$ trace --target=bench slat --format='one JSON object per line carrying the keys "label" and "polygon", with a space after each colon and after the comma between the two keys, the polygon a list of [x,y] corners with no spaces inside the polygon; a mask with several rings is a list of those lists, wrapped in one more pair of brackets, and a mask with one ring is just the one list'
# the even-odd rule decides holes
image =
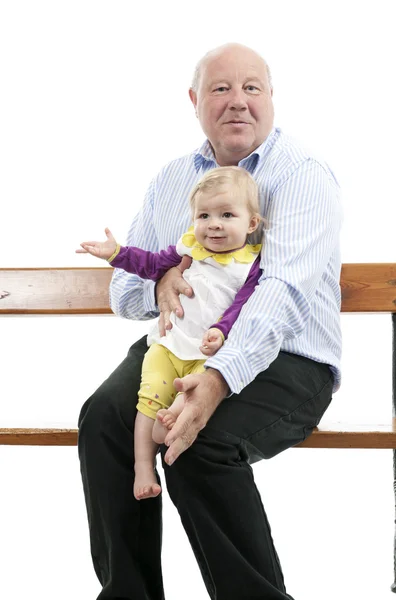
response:
{"label": "bench slat", "polygon": [[361,425],[346,423],[338,423],[320,424],[319,428],[315,430],[310,437],[296,447],[313,448],[345,448],[368,449],[396,449],[396,432],[395,421],[391,424],[378,425],[374,424]]}
{"label": "bench slat", "polygon": [[[393,425],[345,425],[341,423],[322,425],[314,431],[312,435],[296,447],[307,448],[345,448],[368,449],[396,449],[396,432]],[[51,446],[75,446],[77,442],[78,431],[74,429],[24,429],[11,428],[7,429],[0,429],[0,445],[28,445]]]}
{"label": "bench slat", "polygon": [[27,445],[50,446],[76,446],[77,442],[78,430],[74,429],[53,429],[49,428],[41,429],[19,428],[2,428],[0,431],[0,445]]}
{"label": "bench slat", "polygon": [[342,312],[396,312],[396,263],[347,263],[342,265],[341,278],[342,300]]}
{"label": "bench slat", "polygon": [[110,266],[101,268],[57,269],[0,269],[0,297],[5,291],[9,294],[0,299],[0,314],[112,314],[109,304],[109,286],[113,270]]}
{"label": "bench slat", "polygon": [[[113,269],[109,267],[102,268],[0,269],[0,314],[112,314],[109,305],[108,289]],[[344,264],[341,272],[342,312],[396,312],[396,264],[392,263]],[[2,298],[2,291],[9,293]]]}

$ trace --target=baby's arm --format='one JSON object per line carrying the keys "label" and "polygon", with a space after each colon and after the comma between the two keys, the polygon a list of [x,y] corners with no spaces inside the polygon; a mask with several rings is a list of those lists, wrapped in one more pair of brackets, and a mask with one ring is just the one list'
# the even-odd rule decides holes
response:
{"label": "baby's arm", "polygon": [[93,255],[107,260],[113,267],[120,268],[130,273],[136,274],[143,279],[159,280],[170,268],[180,264],[182,258],[176,251],[175,246],[169,246],[167,250],[163,250],[157,253],[147,251],[131,246],[119,246],[108,228],[105,231],[107,238],[107,242],[84,242],[81,244],[82,250],[76,250],[77,253],[89,253]]}
{"label": "baby's arm", "polygon": [[[258,256],[254,262],[247,278],[245,282],[236,295],[233,303],[224,313],[224,315],[220,318],[218,323],[212,325],[205,334],[200,348],[201,352],[207,356],[212,356],[220,349],[227,337],[233,325],[237,319],[243,306],[247,301],[254,291],[261,275],[260,266],[260,256]],[[215,335],[213,344],[205,342],[209,333],[215,331],[219,333],[212,333],[211,337]]]}
{"label": "baby's arm", "polygon": [[216,327],[212,327],[206,331],[203,337],[202,344],[200,348],[200,351],[207,356],[213,356],[219,349],[223,345],[225,338],[221,330]]}

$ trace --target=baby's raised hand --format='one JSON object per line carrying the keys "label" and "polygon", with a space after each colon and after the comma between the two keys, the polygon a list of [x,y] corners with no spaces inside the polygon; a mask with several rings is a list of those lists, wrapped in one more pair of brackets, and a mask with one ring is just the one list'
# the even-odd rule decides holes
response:
{"label": "baby's raised hand", "polygon": [[92,255],[103,259],[107,259],[111,257],[114,253],[117,247],[117,243],[110,230],[106,227],[105,232],[107,239],[105,242],[89,241],[80,243],[82,249],[77,249],[75,253],[88,253]]}
{"label": "baby's raised hand", "polygon": [[211,328],[204,334],[200,350],[203,354],[207,356],[211,356],[215,354],[224,343],[224,337],[222,333],[219,329],[215,328]]}

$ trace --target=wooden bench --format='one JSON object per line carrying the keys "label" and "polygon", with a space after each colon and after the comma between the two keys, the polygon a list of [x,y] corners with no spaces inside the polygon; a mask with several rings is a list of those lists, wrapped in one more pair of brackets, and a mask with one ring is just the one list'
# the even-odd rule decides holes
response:
{"label": "wooden bench", "polygon": [[[0,315],[65,314],[111,314],[108,298],[108,290],[112,269],[108,267],[102,268],[18,269],[0,269]],[[396,311],[396,264],[343,264],[341,279],[343,312],[392,313],[392,319]],[[395,420],[389,419],[388,423],[378,425],[350,424],[323,424],[305,441],[297,447],[314,448],[367,448],[396,449],[396,427]],[[0,445],[51,445],[68,446],[77,444],[77,429],[18,429],[0,429]]]}
{"label": "wooden bench", "polygon": [[[109,266],[104,268],[0,269],[0,315],[65,314],[111,314],[108,298],[108,291],[112,270]],[[393,356],[396,357],[396,264],[343,264],[341,276],[342,300],[342,312],[355,313],[388,313],[392,314],[393,332]],[[339,423],[335,424],[321,424],[308,439],[296,447],[311,448],[396,449],[396,424],[395,419],[390,418],[388,423],[373,425]],[[52,429],[2,428],[0,432],[0,445],[20,445],[73,446],[77,444],[77,429]],[[396,403],[396,369],[393,363],[393,402]],[[392,591],[396,592],[395,582],[392,586]]]}

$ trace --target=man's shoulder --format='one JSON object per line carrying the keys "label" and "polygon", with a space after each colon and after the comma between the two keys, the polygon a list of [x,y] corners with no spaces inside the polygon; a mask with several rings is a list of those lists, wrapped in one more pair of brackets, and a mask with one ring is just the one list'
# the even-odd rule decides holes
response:
{"label": "man's shoulder", "polygon": [[272,149],[271,156],[272,160],[279,160],[282,156],[285,161],[291,164],[298,164],[310,159],[315,160],[320,163],[325,163],[324,159],[321,157],[319,152],[302,143],[301,141],[294,137],[284,133],[281,129],[277,128],[277,137]]}
{"label": "man's shoulder", "polygon": [[301,141],[294,137],[286,134],[280,129],[276,127],[275,134],[275,138],[267,161],[263,161],[263,166],[262,175],[270,173],[275,180],[282,180],[298,169],[303,165],[309,166],[309,164],[317,163],[326,173],[335,178],[328,164],[318,150],[313,149],[308,145],[303,144]]}
{"label": "man's shoulder", "polygon": [[159,181],[170,177],[176,173],[182,173],[188,171],[194,172],[195,168],[195,164],[194,161],[197,151],[196,149],[188,154],[183,155],[168,162],[159,170],[156,177],[157,181]]}

